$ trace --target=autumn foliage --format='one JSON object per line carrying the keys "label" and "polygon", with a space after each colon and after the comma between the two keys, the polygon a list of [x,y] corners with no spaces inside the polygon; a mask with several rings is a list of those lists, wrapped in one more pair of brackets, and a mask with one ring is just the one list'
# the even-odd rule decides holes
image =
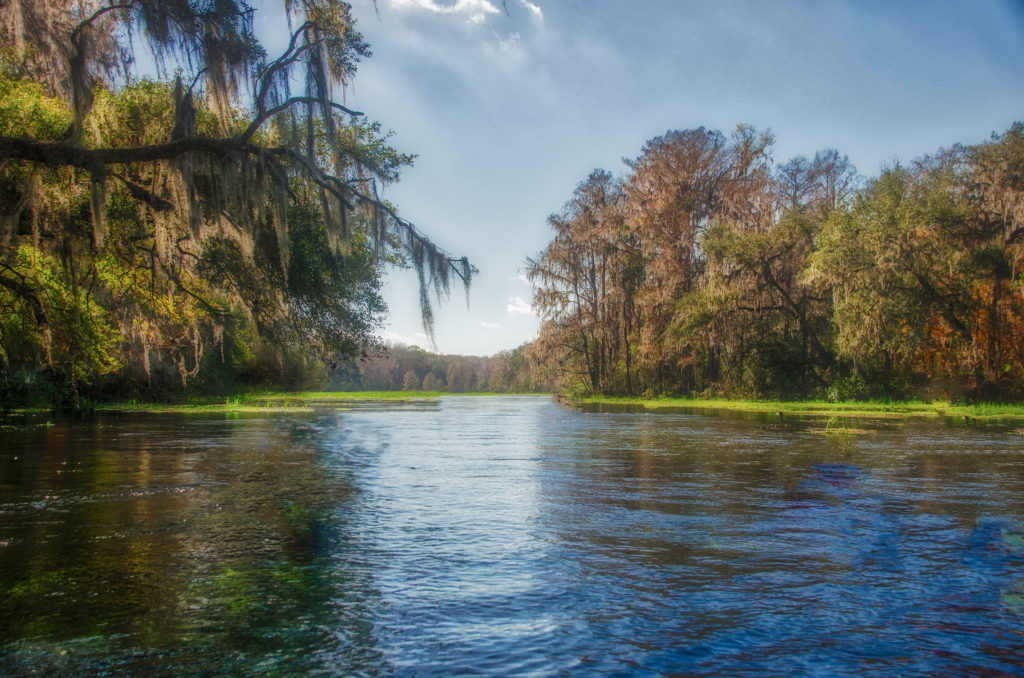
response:
{"label": "autumn foliage", "polygon": [[534,304],[545,319],[531,358],[558,374],[560,389],[584,393],[617,394],[677,393],[763,397],[1014,397],[1024,391],[1024,126],[1018,124],[974,147],[955,146],[910,164],[886,167],[877,178],[863,180],[846,157],[831,149],[778,164],[771,158],[772,136],[741,125],[731,137],[704,128],[671,132],[647,142],[622,179],[598,169],[578,186],[568,204],[549,219],[556,237],[527,267],[536,288]]}

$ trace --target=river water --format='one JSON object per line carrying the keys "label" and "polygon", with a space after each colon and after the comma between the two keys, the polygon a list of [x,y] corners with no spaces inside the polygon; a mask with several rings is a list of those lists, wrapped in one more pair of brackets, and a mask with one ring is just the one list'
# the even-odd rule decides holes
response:
{"label": "river water", "polygon": [[1024,434],[1018,429],[917,421],[858,421],[867,434],[823,435],[824,422],[706,414],[580,413],[539,397],[452,397],[431,401],[250,417],[111,414],[0,430],[0,674],[95,675],[317,675],[1024,675]]}

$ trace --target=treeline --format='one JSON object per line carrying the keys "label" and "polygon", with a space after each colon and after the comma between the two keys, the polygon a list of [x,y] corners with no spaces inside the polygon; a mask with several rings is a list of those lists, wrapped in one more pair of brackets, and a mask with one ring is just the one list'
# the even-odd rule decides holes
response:
{"label": "treeline", "polygon": [[550,392],[552,385],[546,373],[536,371],[526,355],[528,344],[487,357],[436,354],[414,347],[398,345],[389,347],[383,355],[352,363],[337,369],[330,382],[329,389],[350,391],[365,390],[445,391],[454,393],[477,392],[514,393]]}
{"label": "treeline", "polygon": [[861,178],[847,157],[832,149],[778,164],[772,159],[772,136],[741,125],[731,137],[704,128],[670,132],[647,142],[622,179],[598,169],[579,185],[562,211],[549,218],[556,237],[527,267],[535,287],[534,306],[543,316],[542,330],[530,351],[531,359],[555,373],[559,390],[605,394],[694,394],[757,397],[1020,397],[1024,387],[1024,127],[1020,123],[980,144],[947,148],[907,165],[895,164],[868,181]]}

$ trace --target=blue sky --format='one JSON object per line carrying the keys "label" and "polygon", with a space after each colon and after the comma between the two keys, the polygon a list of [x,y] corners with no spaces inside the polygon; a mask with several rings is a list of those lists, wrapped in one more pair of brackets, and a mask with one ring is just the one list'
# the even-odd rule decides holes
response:
{"label": "blue sky", "polygon": [[[969,2],[842,2],[631,0],[507,0],[507,14],[498,0],[376,0],[352,0],[354,14],[373,49],[346,95],[347,102],[396,132],[392,142],[402,151],[419,154],[416,164],[386,194],[410,220],[451,252],[468,255],[480,270],[467,305],[459,290],[437,313],[436,338],[440,352],[487,355],[534,338],[539,321],[529,313],[530,288],[521,277],[526,259],[543,249],[551,237],[546,217],[560,209],[578,183],[598,166],[622,174],[622,158],[637,156],[645,140],[670,130],[702,126],[729,132],[740,122],[774,131],[776,162],[831,146],[848,155],[863,175],[875,175],[883,164],[908,160],[956,142],[976,143],[1024,118],[1024,2],[988,0]],[[386,297],[391,311],[385,338],[424,345],[414,275],[400,272],[388,275]],[[288,37],[277,8],[258,12],[257,28],[271,49]]]}

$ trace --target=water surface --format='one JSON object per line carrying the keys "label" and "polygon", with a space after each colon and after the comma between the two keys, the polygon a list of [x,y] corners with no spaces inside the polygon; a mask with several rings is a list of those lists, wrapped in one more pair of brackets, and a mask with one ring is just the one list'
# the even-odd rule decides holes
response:
{"label": "water surface", "polygon": [[49,673],[416,675],[484,674],[749,675],[1024,675],[1024,436],[1006,428],[975,428],[926,421],[857,423],[875,433],[856,436],[822,436],[823,422],[699,414],[579,413],[538,397],[455,397],[409,404],[368,404],[352,410],[255,417],[110,415],[0,431],[0,674]]}

